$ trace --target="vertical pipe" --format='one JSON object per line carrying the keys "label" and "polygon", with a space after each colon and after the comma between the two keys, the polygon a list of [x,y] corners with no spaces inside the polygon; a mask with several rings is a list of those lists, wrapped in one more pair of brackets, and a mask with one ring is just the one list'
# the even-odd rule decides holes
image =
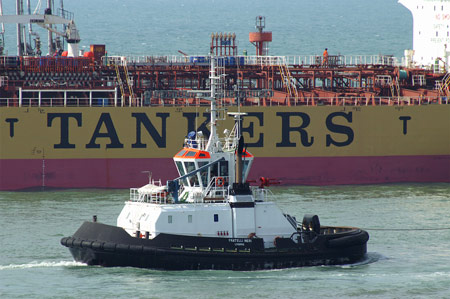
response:
{"label": "vertical pipe", "polygon": [[[29,34],[28,32],[29,39],[28,37],[29,41],[30,45],[31,45],[32,37],[32,26],[31,21],[28,26]],[[27,0],[27,7],[28,15],[31,15],[31,5],[30,0]]]}
{"label": "vertical pipe", "polygon": [[[49,55],[53,55],[54,51],[55,51],[53,45],[53,40],[52,33],[49,29],[48,31],[48,47]],[[51,10],[52,10],[51,0],[47,0],[47,8]],[[52,26],[53,25],[49,24],[49,28],[52,28]],[[53,10],[52,13],[53,15]]]}
{"label": "vertical pipe", "polygon": [[114,107],[117,107],[117,96],[118,94],[117,87],[115,87],[114,94]]}
{"label": "vertical pipe", "polygon": [[19,107],[22,107],[22,98],[23,100],[22,95],[22,89],[23,88],[19,87]]}
{"label": "vertical pipe", "polygon": [[[2,1],[2,0],[0,0],[0,16],[4,15],[3,14]],[[3,34],[5,32],[4,23],[1,23],[1,29],[0,33]]]}
{"label": "vertical pipe", "polygon": [[[18,23],[17,26],[17,54],[19,57],[22,56],[23,52],[22,51],[22,24]],[[16,0],[16,13],[17,15],[21,15],[21,0]]]}
{"label": "vertical pipe", "polygon": [[211,121],[210,119],[211,126],[211,130],[210,135],[207,146],[207,150],[211,150],[211,147],[215,144],[217,136],[216,135],[216,111],[217,113],[216,104],[216,88],[217,80],[215,71],[216,65],[215,57],[211,56],[210,82],[211,88]]}

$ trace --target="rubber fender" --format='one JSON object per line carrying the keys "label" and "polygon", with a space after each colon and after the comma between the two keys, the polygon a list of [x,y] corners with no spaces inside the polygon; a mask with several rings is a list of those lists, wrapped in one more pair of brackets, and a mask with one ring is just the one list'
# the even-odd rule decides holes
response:
{"label": "rubber fender", "polygon": [[365,244],[369,239],[369,234],[365,231],[361,231],[357,234],[355,234],[341,237],[330,240],[328,240],[327,245],[328,247],[333,248],[338,248],[347,247]]}
{"label": "rubber fender", "polygon": [[142,253],[143,249],[143,246],[141,245],[130,245],[129,247],[130,251],[137,253]]}
{"label": "rubber fender", "polygon": [[97,250],[101,250],[102,246],[102,243],[94,241],[93,243],[92,241],[91,247],[92,249]]}
{"label": "rubber fender", "polygon": [[93,241],[87,241],[83,240],[82,242],[81,240],[81,247],[84,248],[91,248],[92,242]]}
{"label": "rubber fender", "polygon": [[116,249],[116,245],[115,243],[105,242],[103,245],[103,249],[106,251],[114,252]]}
{"label": "rubber fender", "polygon": [[153,254],[155,252],[154,248],[146,246],[144,246],[143,249],[143,253],[146,254]]}
{"label": "rubber fender", "polygon": [[122,252],[124,253],[129,252],[129,247],[131,246],[124,244],[116,244],[116,249],[118,252]]}
{"label": "rubber fender", "polygon": [[75,247],[81,247],[82,240],[76,239],[75,239],[72,244],[74,248]]}
{"label": "rubber fender", "polygon": [[70,237],[65,237],[60,240],[61,245],[66,246],[66,247],[69,245],[67,245],[69,238]]}

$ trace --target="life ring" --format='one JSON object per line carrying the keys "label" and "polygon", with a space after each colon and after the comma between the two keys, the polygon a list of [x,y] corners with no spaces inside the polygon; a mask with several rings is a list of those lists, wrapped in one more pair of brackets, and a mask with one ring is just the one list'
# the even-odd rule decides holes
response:
{"label": "life ring", "polygon": [[215,181],[216,187],[223,187],[224,185],[224,181],[223,177],[217,177]]}

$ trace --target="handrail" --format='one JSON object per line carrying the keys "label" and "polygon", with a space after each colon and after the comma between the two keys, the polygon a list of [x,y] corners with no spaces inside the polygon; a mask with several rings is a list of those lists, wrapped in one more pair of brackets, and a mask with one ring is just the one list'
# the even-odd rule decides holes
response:
{"label": "handrail", "polygon": [[[287,106],[289,101],[291,106],[390,106],[436,104],[449,104],[450,100],[448,96],[443,95],[436,97],[425,96],[391,97],[382,97],[378,96],[370,97],[359,97],[355,96],[341,97],[327,97],[305,96],[296,100],[295,97],[286,96],[274,97],[266,99],[260,98],[248,98],[247,101],[240,103],[244,106]],[[64,98],[51,98],[41,97],[43,98],[23,96],[21,102],[16,98],[0,98],[0,107],[121,107],[123,102],[119,99],[100,97],[84,98],[86,97],[73,98],[69,98],[64,101]],[[163,102],[165,107],[209,107],[209,103],[194,99],[191,102],[186,99],[174,99]],[[135,105],[140,107],[161,106],[159,99],[153,99],[148,102],[141,101],[137,98]],[[233,105],[231,99],[227,105]]]}
{"label": "handrail", "polygon": [[[229,180],[229,176],[215,176],[213,177],[212,177],[207,187],[202,193],[202,197],[203,199],[209,195],[210,195],[209,197],[214,198],[216,197],[217,192],[222,193],[220,197],[226,198],[228,195],[228,188],[225,187],[225,182]],[[221,186],[217,186],[218,180],[221,179],[223,183],[223,185]],[[211,196],[211,195],[213,191],[215,196]]]}
{"label": "handrail", "polygon": [[[203,55],[192,55],[188,56],[172,55],[122,55],[118,56],[104,56],[102,59],[104,65],[111,65],[118,64],[122,65],[126,62],[139,65],[152,64],[203,64],[207,65],[209,62],[209,56]],[[223,56],[230,59],[229,63],[238,64],[243,62],[247,65],[255,65],[276,66],[282,63],[289,65],[320,65],[322,55],[298,55],[276,56],[259,56],[253,55],[247,56]],[[344,66],[376,65],[399,66],[404,65],[404,58],[398,58],[391,55],[342,55],[331,55],[339,65]]]}

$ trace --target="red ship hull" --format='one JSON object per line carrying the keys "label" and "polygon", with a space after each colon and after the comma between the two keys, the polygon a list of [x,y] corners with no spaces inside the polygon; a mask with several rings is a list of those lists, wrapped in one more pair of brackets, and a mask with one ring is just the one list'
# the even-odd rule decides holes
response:
{"label": "red ship hull", "polygon": [[[256,158],[249,179],[257,179],[262,176],[279,179],[283,185],[334,185],[414,182],[418,183],[439,182],[445,182],[450,183],[450,155],[438,155],[436,156],[399,156],[377,157],[290,157]],[[163,158],[141,159],[62,159],[36,160],[22,159],[0,160],[1,175],[0,190],[17,190],[41,188],[128,188],[145,184],[147,179],[142,171],[153,170],[154,178],[161,178],[163,182],[177,176],[175,168],[166,166],[172,164],[172,158]]]}

